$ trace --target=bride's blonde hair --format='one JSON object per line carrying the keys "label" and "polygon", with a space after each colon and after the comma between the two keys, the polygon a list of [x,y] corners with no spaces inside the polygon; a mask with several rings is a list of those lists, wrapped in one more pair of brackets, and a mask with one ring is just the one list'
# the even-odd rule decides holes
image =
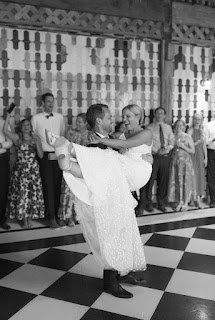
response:
{"label": "bride's blonde hair", "polygon": [[142,127],[144,120],[144,109],[143,109],[137,105],[135,104],[131,104],[126,106],[125,106],[122,111],[126,110],[126,109],[132,112],[135,116],[139,117],[139,123]]}

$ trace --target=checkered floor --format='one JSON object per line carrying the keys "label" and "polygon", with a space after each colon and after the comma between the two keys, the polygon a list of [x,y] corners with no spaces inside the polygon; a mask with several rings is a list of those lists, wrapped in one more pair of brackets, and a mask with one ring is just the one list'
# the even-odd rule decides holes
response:
{"label": "checkered floor", "polygon": [[128,320],[136,319],[153,320],[215,320],[215,208],[206,210],[187,214],[181,213],[158,216],[138,218],[138,222],[143,242],[145,246],[145,253],[148,265],[147,271],[142,274],[146,281],[139,286],[123,285],[126,289],[134,294],[134,298],[127,300],[119,299],[102,292],[102,271],[95,261],[88,246],[85,242],[78,226],[57,231],[44,228],[40,230],[5,232],[0,234],[0,319],[27,320]]}

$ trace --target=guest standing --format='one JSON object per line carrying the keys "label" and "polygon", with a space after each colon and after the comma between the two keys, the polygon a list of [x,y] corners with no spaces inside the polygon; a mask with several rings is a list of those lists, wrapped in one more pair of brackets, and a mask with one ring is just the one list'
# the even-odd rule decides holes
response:
{"label": "guest standing", "polygon": [[32,124],[33,130],[40,138],[42,143],[42,147],[44,154],[43,158],[40,161],[40,171],[43,184],[43,188],[45,205],[45,210],[46,216],[49,220],[49,226],[54,229],[59,228],[60,223],[57,219],[58,210],[60,205],[61,184],[62,178],[62,173],[59,167],[55,156],[53,147],[47,144],[45,134],[45,128],[51,131],[57,135],[65,135],[65,123],[62,114],[57,113],[53,112],[54,104],[54,97],[52,93],[47,93],[42,95],[42,105],[44,112],[43,112],[32,117]]}
{"label": "guest standing", "polygon": [[195,153],[192,156],[194,170],[196,182],[197,202],[199,208],[201,208],[201,197],[205,196],[206,194],[206,172],[205,168],[207,165],[207,152],[205,140],[203,132],[202,121],[202,116],[198,114],[195,114],[193,118],[193,127],[189,128],[187,133],[191,136],[194,142],[195,149]]}
{"label": "guest standing", "polygon": [[7,198],[9,183],[9,171],[10,163],[9,165],[10,155],[9,150],[12,146],[12,141],[6,136],[5,135],[3,131],[4,122],[3,118],[0,117],[0,227],[6,230],[10,230],[10,226],[6,223],[6,208]]}
{"label": "guest standing", "polygon": [[181,120],[177,120],[174,125],[175,135],[175,145],[173,150],[172,157],[170,165],[170,173],[168,193],[168,201],[173,204],[175,211],[186,211],[188,208],[188,203],[192,200],[196,201],[196,187],[195,178],[191,154],[194,154],[195,150],[194,144],[192,139],[189,135],[185,133],[185,123]]}
{"label": "guest standing", "polygon": [[12,132],[8,130],[10,114],[8,114],[3,129],[6,136],[13,141],[16,148],[17,156],[17,160],[11,174],[8,197],[7,214],[10,218],[21,222],[21,225],[24,229],[31,228],[31,220],[45,217],[44,216],[44,203],[42,191],[42,184],[39,171],[39,166],[36,157],[36,153],[41,158],[43,157],[43,153],[40,139],[36,135],[32,136],[32,129],[30,121],[26,119],[22,120],[19,126],[18,134]]}
{"label": "guest standing", "polygon": [[162,107],[158,107],[155,111],[154,115],[155,119],[154,123],[147,126],[147,128],[152,132],[153,136],[153,144],[152,148],[153,158],[152,174],[150,179],[146,186],[143,187],[140,191],[140,197],[138,205],[136,209],[136,216],[142,216],[145,208],[149,212],[153,212],[152,197],[152,191],[155,180],[157,180],[157,195],[158,209],[163,212],[167,211],[165,207],[168,189],[169,173],[170,157],[174,144],[174,135],[172,129],[170,125],[164,123],[166,112]]}
{"label": "guest standing", "polygon": [[206,143],[207,147],[207,156],[208,160],[207,171],[207,177],[209,190],[210,202],[210,207],[215,207],[215,112],[211,121],[205,124],[204,130]]}
{"label": "guest standing", "polygon": [[[61,198],[58,216],[60,220],[65,221],[65,224],[69,226],[73,226],[76,222],[76,217],[74,209],[74,195],[65,182],[64,178],[62,179],[61,192]],[[77,116],[76,123],[76,128],[75,130],[69,129],[66,133],[66,138],[71,142],[86,146],[89,142],[88,138],[89,134],[88,125],[86,118],[86,113],[82,113]]]}

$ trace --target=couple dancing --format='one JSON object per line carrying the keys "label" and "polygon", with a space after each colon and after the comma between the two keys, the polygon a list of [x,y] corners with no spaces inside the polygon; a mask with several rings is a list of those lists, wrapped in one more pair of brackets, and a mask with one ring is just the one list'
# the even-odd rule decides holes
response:
{"label": "couple dancing", "polygon": [[132,298],[132,294],[121,287],[120,283],[138,284],[137,280],[129,273],[146,269],[146,264],[143,247],[134,211],[137,204],[131,192],[139,189],[147,183],[152,172],[151,159],[152,133],[148,130],[143,130],[140,125],[142,114],[142,109],[136,105],[129,105],[124,108],[122,114],[126,129],[125,136],[120,139],[109,139],[108,134],[111,129],[112,121],[110,111],[106,105],[98,104],[90,107],[87,112],[87,120],[96,133],[90,137],[90,145],[98,148],[84,147],[70,142],[63,137],[56,137],[50,132],[46,132],[47,140],[54,148],[60,167],[63,171],[64,179],[76,197],[75,209],[86,240],[90,246],[95,258],[104,270],[104,291],[120,298]]}

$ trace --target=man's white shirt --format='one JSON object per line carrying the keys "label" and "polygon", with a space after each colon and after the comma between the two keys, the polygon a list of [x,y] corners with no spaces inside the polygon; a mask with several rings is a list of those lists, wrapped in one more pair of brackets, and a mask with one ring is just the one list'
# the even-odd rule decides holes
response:
{"label": "man's white shirt", "polygon": [[215,150],[215,142],[211,141],[214,139],[215,139],[215,120],[213,120],[209,122],[204,125],[204,132],[206,144],[208,149],[210,149]]}
{"label": "man's white shirt", "polygon": [[[3,132],[4,121],[3,118],[0,117],[0,142],[2,146],[2,148],[0,148],[0,154],[4,154],[7,150],[7,149],[11,148],[13,143],[12,142],[9,138],[7,138]],[[10,131],[10,126],[9,129]]]}
{"label": "man's white shirt", "polygon": [[40,113],[33,116],[31,121],[33,130],[33,134],[34,133],[40,137],[43,151],[48,152],[54,152],[54,148],[49,145],[46,140],[45,131],[45,129],[49,130],[52,133],[59,136],[64,136],[65,132],[65,122],[62,114],[57,113],[53,113],[53,116],[49,116],[47,119],[48,114],[44,112]]}

